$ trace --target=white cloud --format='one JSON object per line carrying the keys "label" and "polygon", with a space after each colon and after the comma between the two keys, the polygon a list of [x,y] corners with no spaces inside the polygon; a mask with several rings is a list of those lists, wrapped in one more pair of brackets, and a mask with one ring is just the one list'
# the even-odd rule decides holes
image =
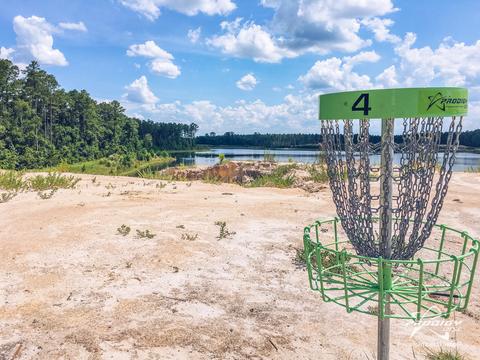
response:
{"label": "white cloud", "polygon": [[69,65],[63,53],[59,50],[53,48],[53,35],[57,30],[54,26],[47,22],[45,18],[34,16],[27,18],[19,15],[14,17],[13,25],[16,36],[17,45],[15,53],[15,61],[24,62],[34,59],[42,64],[64,66]]}
{"label": "white cloud", "polygon": [[399,86],[399,82],[398,82],[396,69],[395,65],[392,65],[384,70],[384,71],[375,78],[378,87],[385,87],[390,88]]}
{"label": "white cloud", "polygon": [[414,48],[413,46],[416,40],[416,34],[412,33],[407,33],[402,42],[397,45],[394,52],[400,57],[400,74],[402,78],[402,84],[406,86],[425,86],[432,83],[441,85],[458,86],[467,86],[477,83],[480,78],[480,40],[470,45],[460,42],[454,42],[450,39],[445,39],[436,50],[428,46],[420,48]]}
{"label": "white cloud", "polygon": [[244,75],[241,79],[236,82],[236,86],[240,89],[242,90],[249,91],[253,90],[257,84],[257,80],[252,73],[251,73]]}
{"label": "white cloud", "polygon": [[83,32],[87,32],[88,31],[86,26],[85,25],[81,20],[80,22],[76,23],[60,22],[58,26],[63,29],[67,30],[71,30]]}
{"label": "white cloud", "polygon": [[393,43],[398,43],[401,39],[397,36],[390,33],[389,27],[394,24],[393,20],[385,18],[384,19],[376,17],[371,18],[366,18],[361,21],[361,23],[374,33],[375,39],[380,42],[385,42],[385,41]]}
{"label": "white cloud", "polygon": [[294,57],[295,53],[280,47],[275,39],[261,26],[248,21],[241,26],[240,25],[241,18],[237,18],[234,22],[222,22],[221,27],[227,33],[207,39],[207,44],[220,49],[225,54],[237,57],[244,57],[251,58],[257,62],[276,63],[281,61],[285,57]]}
{"label": "white cloud", "polygon": [[199,13],[203,13],[207,15],[226,15],[235,9],[236,5],[230,0],[120,0],[121,4],[130,9],[141,14],[152,21],[159,17],[161,12],[161,8],[164,7],[169,9],[189,16],[193,16]]}
{"label": "white cloud", "polygon": [[142,76],[135,80],[130,84],[125,87],[127,91],[123,96],[127,101],[142,105],[142,106],[146,106],[149,108],[156,103],[158,99],[151,90],[148,85],[147,77]]}
{"label": "white cloud", "polygon": [[299,80],[303,82],[308,88],[317,89],[350,90],[373,87],[369,75],[360,75],[352,70],[356,64],[363,62],[375,62],[380,59],[379,55],[373,51],[367,52],[362,52],[354,56],[341,58],[334,57],[316,62],[312,68],[304,75],[299,77]]}
{"label": "white cloud", "polygon": [[150,40],[145,42],[144,44],[137,44],[131,45],[127,51],[127,55],[131,57],[138,56],[146,57],[152,59],[149,63],[149,67],[153,73],[173,79],[179,76],[181,72],[178,66],[173,63],[174,56],[158,46],[155,42]]}
{"label": "white cloud", "polygon": [[15,52],[15,49],[11,48],[6,48],[2,46],[1,48],[0,46],[0,59],[11,59],[11,55]]}
{"label": "white cloud", "polygon": [[293,1],[289,0],[262,0],[262,6],[273,8],[275,12],[270,27],[275,35],[280,39],[281,46],[300,55],[306,52],[313,52],[319,54],[325,54],[331,51],[339,51],[354,52],[363,47],[370,45],[370,41],[362,39],[359,35],[362,19],[383,16],[397,10],[393,7],[392,0],[326,0],[322,1],[314,0]]}
{"label": "white cloud", "polygon": [[161,58],[157,58],[157,59],[152,60],[149,65],[152,72],[158,75],[164,76],[168,78],[174,79],[179,76],[181,72],[177,65],[176,65],[170,61]]}
{"label": "white cloud", "polygon": [[231,131],[242,133],[258,131],[263,132],[310,132],[318,131],[318,98],[316,94],[299,96],[290,95],[284,97],[281,103],[270,106],[261,100],[257,100],[249,102],[241,100],[229,106],[220,106],[208,100],[202,100],[184,104],[178,101],[173,103],[159,104],[145,111],[145,107],[135,108],[125,106],[131,114],[141,112],[144,117],[156,120],[186,123],[194,122],[198,124],[201,132],[214,132]]}
{"label": "white cloud", "polygon": [[187,35],[187,36],[191,43],[197,43],[200,37],[201,33],[201,27],[196,28],[198,29],[189,29]]}
{"label": "white cloud", "polygon": [[141,56],[151,58],[162,58],[168,60],[172,60],[173,56],[169,53],[158,46],[154,41],[150,40],[145,42],[144,44],[137,44],[131,45],[127,51],[127,55],[132,57],[135,56]]}

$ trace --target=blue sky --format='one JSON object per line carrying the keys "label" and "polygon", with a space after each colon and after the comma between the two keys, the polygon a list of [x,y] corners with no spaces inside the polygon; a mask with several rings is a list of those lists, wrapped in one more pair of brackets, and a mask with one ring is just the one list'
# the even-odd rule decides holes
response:
{"label": "blue sky", "polygon": [[86,89],[97,101],[119,99],[129,114],[158,121],[195,122],[200,126],[200,132],[318,132],[317,111],[318,93],[367,88],[440,85],[467,86],[470,90],[470,115],[465,124],[467,129],[478,128],[477,122],[480,118],[480,32],[478,27],[479,1],[309,0],[46,0],[1,1],[0,24],[0,57],[10,59],[21,67],[34,58],[67,89]]}

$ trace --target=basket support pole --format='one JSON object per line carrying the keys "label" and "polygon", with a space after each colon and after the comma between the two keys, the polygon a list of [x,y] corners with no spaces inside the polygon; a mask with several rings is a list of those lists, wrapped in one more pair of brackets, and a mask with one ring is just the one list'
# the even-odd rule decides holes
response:
{"label": "basket support pole", "polygon": [[391,263],[389,262],[391,255],[392,227],[392,209],[393,173],[394,137],[394,118],[382,119],[381,126],[381,147],[380,186],[380,251],[383,258],[388,261],[382,263],[382,278],[379,278],[383,285],[383,299],[380,299],[379,306],[384,306],[383,316],[378,318],[378,329],[377,352],[378,360],[388,360],[390,349],[390,319],[388,316],[390,313],[390,297],[389,292],[391,284]]}

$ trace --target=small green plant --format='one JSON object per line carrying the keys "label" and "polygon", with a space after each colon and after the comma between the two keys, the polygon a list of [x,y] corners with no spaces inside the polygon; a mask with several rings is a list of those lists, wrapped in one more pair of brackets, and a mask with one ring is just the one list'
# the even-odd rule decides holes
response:
{"label": "small green plant", "polygon": [[311,180],[318,183],[324,183],[328,181],[329,179],[327,171],[325,166],[321,165],[311,164],[313,165],[308,166],[308,170],[310,177]]}
{"label": "small green plant", "polygon": [[214,225],[219,226],[219,236],[217,236],[218,240],[223,239],[236,234],[235,232],[230,232],[227,227],[227,225],[225,221],[216,221]]}
{"label": "small green plant", "polygon": [[271,152],[267,150],[265,150],[264,153],[264,161],[267,162],[275,162],[275,155]]}
{"label": "small green plant", "polygon": [[296,164],[290,164],[288,165],[282,165],[277,167],[272,173],[261,176],[252,181],[248,186],[255,187],[269,187],[288,188],[293,186],[295,179],[293,175],[289,174],[290,171],[296,168]]}
{"label": "small green plant", "polygon": [[187,233],[183,233],[181,237],[183,239],[181,240],[193,241],[197,239],[198,237],[198,233],[193,234]]}
{"label": "small green plant", "polygon": [[117,227],[117,232],[119,235],[126,236],[130,233],[131,229],[130,227],[124,224],[122,224],[118,229]]}
{"label": "small green plant", "polygon": [[22,173],[15,171],[2,171],[4,172],[0,172],[0,189],[17,192],[24,190],[26,186],[26,185],[22,178]]}
{"label": "small green plant", "polygon": [[143,231],[136,229],[137,237],[142,238],[146,238],[151,239],[157,235],[149,231],[148,229]]}
{"label": "small green plant", "polygon": [[37,175],[32,177],[27,180],[28,188],[35,191],[42,191],[62,188],[69,189],[73,188],[81,179],[73,176],[68,176],[57,173],[49,173],[46,175]]}
{"label": "small green plant", "polygon": [[17,192],[7,192],[5,193],[1,193],[0,196],[0,203],[5,203],[9,201],[14,198],[17,194]]}
{"label": "small green plant", "polygon": [[225,154],[221,153],[218,155],[219,163],[220,164],[222,164],[225,160]]}
{"label": "small green plant", "polygon": [[38,191],[37,194],[40,198],[40,199],[44,200],[51,199],[57,190],[56,188],[53,189],[45,191]]}
{"label": "small green plant", "polygon": [[167,184],[162,182],[156,184],[156,188],[162,189],[166,187]]}
{"label": "small green plant", "polygon": [[467,358],[456,349],[442,349],[444,348],[436,349],[432,349],[425,347],[424,350],[425,358],[428,360],[467,360]]}

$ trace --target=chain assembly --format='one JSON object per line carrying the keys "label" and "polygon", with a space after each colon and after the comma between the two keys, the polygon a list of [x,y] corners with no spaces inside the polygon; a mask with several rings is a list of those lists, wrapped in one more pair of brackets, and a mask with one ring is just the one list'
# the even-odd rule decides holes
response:
{"label": "chain assembly", "polygon": [[[423,246],[429,236],[441,210],[451,176],[462,127],[462,116],[452,116],[446,137],[442,133],[445,121],[443,117],[406,118],[397,120],[391,119],[402,132],[392,140],[380,142],[379,138],[371,135],[369,119],[349,120],[321,120],[322,147],[334,201],[341,224],[345,232],[358,255],[391,259],[411,259]],[[387,221],[392,221],[391,249],[386,249],[381,240],[386,235],[379,233],[388,228]],[[384,155],[384,165],[394,170],[382,174],[375,160],[383,151]],[[380,201],[381,185],[385,196],[392,199],[387,208],[385,203]],[[394,159],[390,155],[386,148],[394,148]],[[389,180],[393,181],[393,187],[387,186]],[[359,130],[354,132],[355,124]]]}

